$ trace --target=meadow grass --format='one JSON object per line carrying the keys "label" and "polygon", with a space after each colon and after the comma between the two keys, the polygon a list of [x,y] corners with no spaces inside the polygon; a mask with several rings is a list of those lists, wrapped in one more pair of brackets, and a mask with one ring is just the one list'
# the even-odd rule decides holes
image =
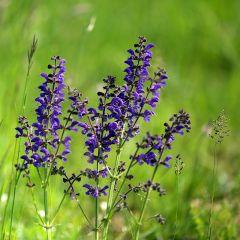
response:
{"label": "meadow grass", "polygon": [[[50,1],[46,2],[25,0],[14,1],[2,0],[0,4],[0,126],[0,196],[0,219],[3,239],[8,239],[10,229],[15,176],[14,163],[18,161],[19,143],[15,143],[15,128],[17,124],[17,117],[22,111],[22,102],[26,101],[24,111],[33,121],[36,104],[31,101],[38,95],[37,88],[40,82],[39,73],[44,69],[50,56],[59,55],[67,59],[67,82],[81,90],[85,96],[90,96],[90,102],[95,103],[94,96],[103,78],[109,74],[116,75],[119,82],[122,82],[124,65],[123,63],[127,56],[124,50],[133,43],[139,35],[144,35],[157,46],[154,52],[154,66],[163,66],[168,72],[169,78],[168,87],[163,91],[157,113],[150,124],[151,132],[158,132],[169,115],[182,107],[190,113],[193,125],[191,136],[186,137],[174,145],[175,152],[180,152],[185,165],[180,177],[174,174],[174,162],[170,171],[163,171],[156,177],[168,190],[168,194],[162,198],[153,197],[148,209],[150,217],[158,211],[166,218],[166,224],[162,226],[149,220],[144,223],[142,237],[146,239],[206,239],[206,232],[208,225],[209,209],[214,209],[211,221],[212,230],[211,239],[236,239],[240,238],[239,227],[239,155],[240,133],[239,129],[240,55],[240,42],[238,38],[240,31],[239,1],[183,1],[144,1],[108,1]],[[17,187],[12,226],[12,239],[40,239],[44,239],[45,231],[39,226],[32,201],[31,190],[25,187],[26,181],[20,177]],[[54,239],[93,239],[93,234],[89,230],[75,201],[67,200],[63,204],[63,209],[59,213],[53,233]],[[223,108],[230,119],[231,135],[215,150],[218,161],[218,171],[215,177],[215,196],[212,208],[211,200],[212,172],[213,160],[211,142],[207,133],[208,122],[216,118]],[[131,239],[131,235],[126,235],[132,223],[126,211],[125,218],[117,215],[113,220],[115,224],[110,230],[112,239]],[[73,140],[74,152],[67,164],[67,168],[74,169],[80,164],[85,164],[85,160],[81,158],[84,149],[79,149],[80,143]],[[33,59],[33,64],[26,81],[28,66],[27,52],[34,36],[38,39],[38,48]],[[50,192],[51,206],[58,204],[58,195],[63,193],[64,187],[59,183]],[[89,215],[94,215],[91,206],[95,203],[89,199],[82,202],[84,208],[89,208]],[[134,143],[123,151],[123,158],[128,158]],[[43,210],[41,195],[36,197],[36,204],[40,210]],[[148,174],[142,168],[137,168],[140,177]],[[135,207],[134,211],[138,212],[141,205]],[[81,197],[85,191],[79,188]],[[142,123],[146,130],[150,127]],[[132,205],[135,199],[131,199]]]}

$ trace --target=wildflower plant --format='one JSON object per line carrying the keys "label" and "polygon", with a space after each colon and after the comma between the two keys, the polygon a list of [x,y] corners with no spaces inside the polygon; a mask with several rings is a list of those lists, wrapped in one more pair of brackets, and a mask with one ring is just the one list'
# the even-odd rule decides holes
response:
{"label": "wildflower plant", "polygon": [[[37,121],[31,125],[25,116],[19,116],[19,125],[16,137],[25,139],[25,152],[22,156],[23,163],[16,165],[17,170],[22,171],[27,179],[30,187],[34,187],[31,178],[32,171],[36,171],[42,183],[45,211],[45,219],[39,218],[46,230],[48,239],[51,238],[51,228],[54,220],[62,205],[64,198],[69,194],[71,198],[76,200],[87,222],[95,233],[95,239],[107,239],[111,220],[115,213],[125,208],[129,209],[128,200],[129,195],[141,192],[144,196],[139,216],[135,216],[134,239],[139,239],[140,228],[143,221],[151,191],[157,191],[161,197],[166,192],[159,183],[154,181],[160,167],[170,168],[171,155],[168,154],[177,135],[182,135],[191,129],[189,115],[182,110],[172,116],[164,125],[164,130],[162,134],[154,134],[147,132],[140,142],[138,142],[128,160],[122,159],[121,154],[124,148],[140,131],[139,120],[143,119],[146,123],[150,121],[160,97],[160,91],[166,84],[168,78],[165,71],[159,68],[151,77],[149,73],[153,44],[147,44],[145,37],[139,37],[139,42],[134,45],[134,49],[128,49],[129,56],[125,62],[128,66],[125,70],[124,85],[118,85],[115,76],[108,76],[103,80],[104,84],[103,90],[98,92],[98,104],[97,108],[89,106],[87,98],[83,99],[78,90],[66,87],[64,79],[65,61],[58,56],[52,58],[53,64],[48,65],[49,74],[42,73],[43,82],[39,87],[41,95],[34,100],[39,104],[36,110]],[[65,169],[64,162],[68,160],[68,156],[71,151],[71,142],[70,131],[75,132],[79,131],[85,142],[85,150],[83,158],[89,163],[88,167],[79,166],[75,173],[70,173]],[[55,175],[60,175],[66,185],[63,197],[53,216],[48,215],[48,197],[49,179]],[[140,165],[152,172],[151,177],[146,182],[138,183],[135,179],[133,170],[136,165]],[[95,217],[94,224],[80,204],[81,200],[86,197],[94,200]],[[100,217],[99,205],[102,198],[107,198],[107,206],[103,217]],[[165,221],[161,214],[156,214],[154,218],[162,225]],[[76,186],[85,189],[86,196],[80,195],[76,190]],[[63,111],[62,106],[64,101],[69,103],[68,111]],[[115,151],[115,160],[111,157]],[[68,97],[65,96],[68,88]]]}

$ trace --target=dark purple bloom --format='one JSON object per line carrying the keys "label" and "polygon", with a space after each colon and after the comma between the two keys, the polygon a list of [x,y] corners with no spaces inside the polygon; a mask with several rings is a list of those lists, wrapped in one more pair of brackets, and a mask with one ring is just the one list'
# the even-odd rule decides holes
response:
{"label": "dark purple bloom", "polygon": [[87,123],[79,123],[78,126],[83,128],[82,133],[82,134],[86,134],[90,128],[89,127]]}
{"label": "dark purple bloom", "polygon": [[169,162],[172,158],[172,156],[168,156],[161,162],[159,162],[167,168],[170,168],[170,166]]}
{"label": "dark purple bloom", "polygon": [[16,134],[16,138],[20,138],[19,137],[23,136],[23,129],[19,127],[14,128],[19,132]]}
{"label": "dark purple bloom", "polygon": [[67,136],[66,136],[63,141],[63,143],[66,149],[69,149],[70,148],[70,144],[69,144],[71,141],[71,137]]}
{"label": "dark purple bloom", "polygon": [[143,114],[144,119],[147,123],[148,122],[150,121],[150,117],[155,114],[154,113],[154,112],[149,110],[145,110]]}
{"label": "dark purple bloom", "polygon": [[104,169],[100,170],[101,177],[104,178],[108,176],[108,172],[107,168],[102,168]]}
{"label": "dark purple bloom", "polygon": [[88,184],[84,184],[83,187],[87,188],[86,194],[92,196],[94,198],[96,198],[102,195],[102,194],[106,196],[107,194],[105,190],[108,189],[108,186],[102,187],[104,188],[98,187],[92,187],[92,186]]}

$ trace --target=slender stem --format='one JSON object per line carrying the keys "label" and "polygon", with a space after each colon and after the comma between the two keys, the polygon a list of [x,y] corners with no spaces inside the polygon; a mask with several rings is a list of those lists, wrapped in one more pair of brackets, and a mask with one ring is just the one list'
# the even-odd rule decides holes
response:
{"label": "slender stem", "polygon": [[[97,196],[95,200],[95,240],[98,240],[99,238],[98,220],[99,216],[99,197]],[[96,181],[96,186],[98,190],[99,187],[99,179],[97,176]],[[96,166],[97,164],[96,169],[97,167],[97,172],[99,172],[99,163],[97,158]]]}
{"label": "slender stem", "polygon": [[[147,206],[147,201],[148,201],[151,189],[150,187],[149,187],[146,195],[144,199],[144,202],[142,207],[140,216],[138,220],[136,233],[134,238],[135,240],[139,239],[140,228],[142,224],[142,220],[145,212],[145,210]],[[158,165],[157,165],[154,170],[154,172],[151,179],[151,183],[153,181],[158,168]]]}
{"label": "slender stem", "polygon": [[125,173],[124,178],[118,190],[113,202],[113,204],[114,206],[120,193],[127,179],[127,177],[131,169],[135,164],[136,160],[134,163],[135,157],[136,157],[139,150],[139,146],[138,146],[132,158],[131,162],[128,167],[127,171]]}
{"label": "slender stem", "polygon": [[16,195],[17,183],[19,181],[15,180],[13,194],[12,204],[11,213],[10,223],[9,236],[9,240],[11,239],[11,238],[12,227],[13,219],[14,210],[15,202]]}
{"label": "slender stem", "polygon": [[[48,204],[49,204],[48,201],[48,189],[49,185],[48,184],[43,186],[44,202],[45,218],[45,226],[44,226],[47,234],[46,237],[47,235],[46,239],[48,240],[51,240],[51,226],[48,224],[50,223],[49,219]],[[45,170],[45,179],[47,178],[48,174],[48,170],[47,168],[43,169]]]}
{"label": "slender stem", "polygon": [[40,181],[43,182],[42,177],[40,173],[39,168],[36,168],[38,176]]}
{"label": "slender stem", "polygon": [[40,215],[37,207],[36,200],[34,195],[33,188],[31,188],[31,193],[33,201],[33,204],[37,215],[42,224],[44,225],[44,221]]}
{"label": "slender stem", "polygon": [[[121,199],[120,199],[117,201],[118,198],[125,183],[127,179],[127,177],[130,171],[137,163],[136,159],[134,162],[135,157],[136,157],[139,150],[139,145],[136,150],[134,155],[133,156],[132,160],[127,169],[124,173],[125,173],[123,180],[119,188],[113,201],[112,208],[110,210],[109,215],[109,219],[111,219],[113,212],[114,208],[121,202]],[[152,148],[150,148],[146,153],[146,154],[152,150]],[[130,189],[129,192],[128,190],[126,194],[125,192],[125,195],[129,193],[130,192],[132,191]],[[120,175],[122,174],[118,175],[118,177],[122,176]]]}
{"label": "slender stem", "polygon": [[[4,209],[2,220],[2,224],[1,233],[2,239],[6,239],[4,238],[5,230],[5,223],[7,211],[8,206],[9,202],[9,198],[7,198],[7,201],[5,206]],[[12,183],[12,179],[9,184],[8,192],[7,194],[9,197],[11,193]]]}
{"label": "slender stem", "polygon": [[177,231],[178,221],[179,204],[179,173],[177,173],[177,205],[176,209],[175,222],[174,234],[173,235],[173,240],[175,240],[176,235]]}
{"label": "slender stem", "polygon": [[[143,217],[147,206],[147,202],[151,191],[151,187],[149,187],[147,191],[146,195],[144,199],[143,205],[141,211],[140,216],[138,220],[137,228],[135,234],[134,239],[137,240],[139,239],[140,228],[142,224]],[[161,150],[158,161],[157,162],[155,167],[150,181],[153,182],[158,169],[160,164],[161,158],[163,154],[165,147],[165,146],[168,141],[168,139],[166,139],[166,141]]]}
{"label": "slender stem", "polygon": [[[114,170],[113,177],[111,177],[109,193],[108,197],[107,208],[105,220],[104,225],[103,238],[104,240],[107,239],[108,229],[109,228],[110,216],[111,210],[113,205],[113,201],[114,189],[117,179],[116,177],[118,166],[119,163],[122,150],[121,145],[122,144],[120,140],[119,146],[117,150],[117,154],[115,164],[114,166]],[[124,133],[124,128],[123,131]]]}
{"label": "slender stem", "polygon": [[211,207],[209,216],[208,225],[207,235],[207,239],[210,240],[212,236],[212,221],[213,209],[214,201],[215,191],[216,183],[215,179],[217,168],[216,150],[216,145],[217,145],[215,142],[214,147],[213,153],[214,157],[214,160],[212,174],[212,186],[211,203]]}
{"label": "slender stem", "polygon": [[[71,187],[72,186],[70,186],[66,192],[64,194],[54,214],[51,221],[50,225],[51,227],[57,215],[60,210],[67,195]],[[89,219],[85,213],[78,199],[76,197],[75,199],[77,202],[77,204],[86,220],[90,226],[92,225]],[[70,184],[72,185],[74,183]]]}
{"label": "slender stem", "polygon": [[79,207],[83,215],[87,221],[90,226],[92,225],[91,222],[85,213],[81,205],[79,200],[77,199],[76,199],[78,207]]}
{"label": "slender stem", "polygon": [[128,168],[125,173],[124,178],[117,192],[112,204],[112,207],[109,212],[109,217],[111,220],[111,214],[118,202],[117,201],[118,198],[120,193],[121,193],[121,191],[127,179],[127,177],[131,169],[134,165],[134,158],[137,154],[139,148],[138,147],[131,162],[128,167]]}
{"label": "slender stem", "polygon": [[56,210],[52,218],[50,226],[51,225],[52,225],[57,215],[61,208],[64,201],[69,190],[65,192]]}
{"label": "slender stem", "polygon": [[[15,173],[15,177],[13,193],[12,203],[11,210],[10,224],[9,229],[9,240],[11,239],[12,228],[13,218],[14,210],[16,195],[17,186],[21,173],[21,171]],[[13,161],[14,162],[17,146],[17,139],[16,139],[14,148]],[[18,151],[17,160],[18,162],[20,151],[20,141],[19,143],[19,147]]]}

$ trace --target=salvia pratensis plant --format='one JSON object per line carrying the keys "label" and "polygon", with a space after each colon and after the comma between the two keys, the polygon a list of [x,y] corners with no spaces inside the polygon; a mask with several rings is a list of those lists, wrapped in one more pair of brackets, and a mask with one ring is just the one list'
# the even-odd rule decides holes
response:
{"label": "salvia pratensis plant", "polygon": [[[79,91],[66,86],[64,79],[65,67],[65,61],[58,56],[51,57],[52,63],[48,65],[49,73],[42,73],[43,83],[39,86],[40,94],[35,100],[38,104],[36,111],[37,120],[32,125],[25,116],[20,116],[16,137],[25,138],[25,152],[21,157],[22,163],[16,165],[16,169],[21,172],[27,179],[27,186],[33,189],[36,183],[32,182],[32,175],[35,171],[40,180],[43,191],[44,201],[45,219],[39,217],[42,226],[46,229],[47,239],[51,239],[51,228],[66,196],[77,201],[79,207],[89,226],[95,233],[95,239],[108,239],[109,225],[114,214],[124,209],[131,209],[127,198],[132,194],[138,194],[134,197],[138,197],[140,192],[143,197],[142,205],[138,217],[134,215],[135,223],[133,239],[139,239],[140,228],[143,222],[151,191],[157,192],[162,197],[166,192],[159,183],[155,181],[156,176],[160,167],[170,168],[171,155],[168,154],[176,137],[190,131],[190,119],[188,114],[182,110],[172,116],[164,125],[164,130],[162,134],[153,134],[149,132],[144,134],[142,140],[135,144],[135,148],[127,160],[120,157],[124,148],[140,131],[139,120],[150,121],[160,97],[160,91],[166,84],[167,76],[165,71],[159,68],[151,77],[149,71],[153,44],[147,44],[145,37],[139,37],[139,42],[134,45],[134,49],[128,49],[129,57],[125,62],[127,66],[125,73],[123,85],[118,85],[115,76],[108,76],[103,80],[104,86],[102,90],[97,93],[98,99],[98,104],[97,108],[89,106],[87,98],[83,98]],[[71,140],[70,133],[79,131],[85,142],[85,150],[83,158],[89,163],[88,168],[79,167],[74,173],[70,173],[65,169],[64,162],[68,160],[71,149]],[[56,175],[60,175],[66,187],[60,202],[53,215],[49,214],[48,191],[51,180]],[[80,204],[84,196],[79,194],[76,190],[79,186],[83,188],[86,196],[93,199],[95,212],[94,222],[87,215],[86,211]],[[132,170],[138,164],[152,172],[150,178],[140,183],[135,179],[136,173]],[[106,199],[107,207],[102,218],[99,207],[101,199]],[[161,214],[156,213],[153,218],[162,225],[165,221]],[[62,107],[64,101],[69,104],[68,108],[65,112]],[[115,151],[115,159],[111,157]]]}

